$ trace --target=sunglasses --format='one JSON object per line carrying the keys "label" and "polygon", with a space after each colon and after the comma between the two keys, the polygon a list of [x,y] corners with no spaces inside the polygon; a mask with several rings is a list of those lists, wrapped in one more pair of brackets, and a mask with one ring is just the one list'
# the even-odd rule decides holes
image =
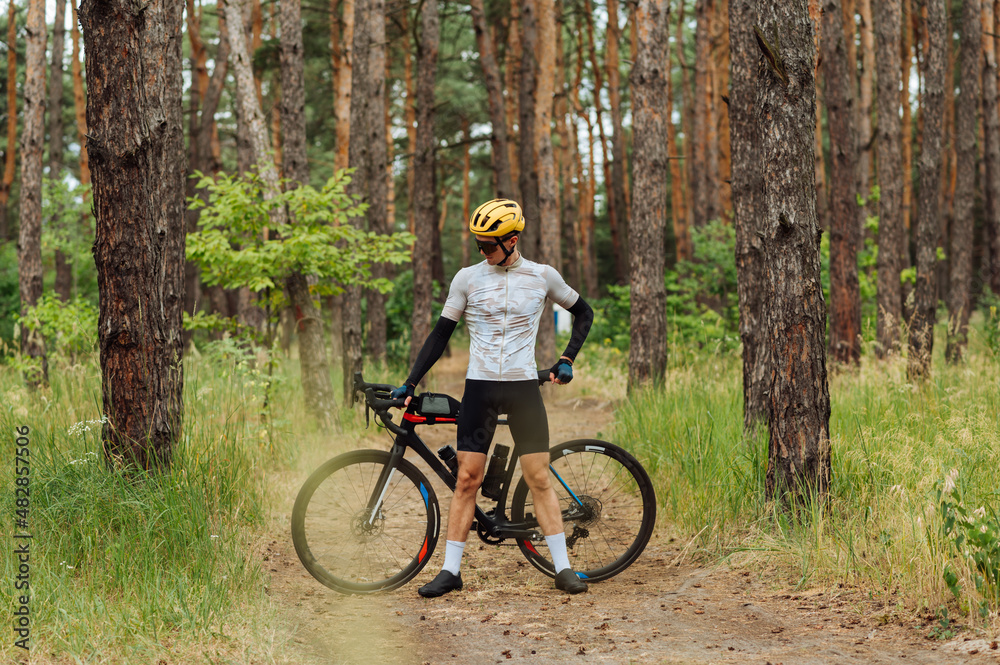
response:
{"label": "sunglasses", "polygon": [[500,242],[492,241],[483,241],[476,239],[476,245],[479,251],[486,255],[489,255],[496,251],[500,244]]}

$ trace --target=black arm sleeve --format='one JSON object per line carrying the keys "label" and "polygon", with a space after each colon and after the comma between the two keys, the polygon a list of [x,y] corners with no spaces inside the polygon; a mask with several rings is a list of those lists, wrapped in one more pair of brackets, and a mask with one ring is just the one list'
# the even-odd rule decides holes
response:
{"label": "black arm sleeve", "polygon": [[570,358],[571,362],[575,359],[588,334],[594,319],[594,314],[593,310],[587,302],[581,296],[568,311],[573,315],[573,321],[571,337],[563,355]]}
{"label": "black arm sleeve", "polygon": [[441,356],[449,340],[457,325],[457,321],[441,316],[419,352],[406,382],[415,387],[424,376]]}

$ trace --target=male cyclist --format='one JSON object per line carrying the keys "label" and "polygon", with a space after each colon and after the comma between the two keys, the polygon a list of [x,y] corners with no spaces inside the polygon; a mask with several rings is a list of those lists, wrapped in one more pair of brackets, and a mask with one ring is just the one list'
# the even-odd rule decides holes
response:
{"label": "male cyclist", "polygon": [[516,247],[525,224],[520,206],[512,200],[496,199],[477,207],[468,224],[485,261],[460,270],[454,278],[441,316],[422,348],[406,382],[392,394],[409,402],[418,383],[441,355],[463,313],[470,335],[470,359],[457,427],[458,476],[449,516],[444,567],[434,580],[419,589],[419,595],[433,598],[463,587],[459,566],[472,523],[476,501],[499,414],[507,414],[513,441],[518,448],[522,473],[529,487],[556,573],[555,587],[572,594],[587,591],[587,585],[571,569],[558,499],[550,482],[548,421],[539,389],[534,353],[537,331],[547,297],[567,309],[574,317],[571,339],[563,354],[549,370],[549,379],[559,385],[573,380],[572,366],[593,322],[593,309],[569,286],[554,267],[525,260]]}

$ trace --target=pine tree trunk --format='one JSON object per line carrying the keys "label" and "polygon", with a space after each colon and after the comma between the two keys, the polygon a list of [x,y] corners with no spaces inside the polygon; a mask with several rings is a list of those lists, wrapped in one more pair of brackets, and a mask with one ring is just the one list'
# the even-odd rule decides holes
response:
{"label": "pine tree trunk", "polygon": [[[577,225],[579,217],[578,207],[580,174],[577,169],[577,158],[578,153],[576,127],[572,120],[569,100],[571,96],[563,38],[563,30],[558,30],[557,35],[556,55],[557,59],[555,119],[559,141],[558,163],[562,189],[560,212],[560,231],[563,248],[560,270],[572,288],[582,292],[580,273],[580,261],[578,243]],[[561,1],[557,6],[561,21],[565,22],[568,18]]]}
{"label": "pine tree trunk", "polygon": [[[910,84],[913,43],[913,0],[903,0],[901,30],[901,64],[902,70],[901,79],[902,83],[901,100],[902,110],[901,153],[903,173],[902,178],[902,206],[903,252],[901,269],[910,268],[909,241],[912,217],[913,152],[912,147],[913,132],[912,121],[912,110],[910,102]],[[903,300],[905,304],[907,287],[904,287]]]}
{"label": "pine tree trunk", "polygon": [[471,0],[472,16],[488,98],[490,118],[493,130],[491,138],[493,166],[496,179],[496,193],[498,198],[511,198],[516,197],[510,167],[506,117],[504,109],[504,102],[499,69],[493,49],[493,44],[486,21],[483,0]]}
{"label": "pine tree trunk", "polygon": [[[370,20],[371,42],[369,53],[369,116],[367,124],[368,142],[370,146],[369,199],[368,219],[370,232],[388,236],[392,231],[387,209],[388,197],[388,185],[386,176],[387,158],[385,127],[386,103],[385,99],[386,41],[385,29],[386,9],[385,0],[371,0]],[[388,298],[376,289],[368,289],[366,293],[368,325],[366,347],[369,358],[376,362],[384,362],[386,353],[387,323],[385,305]],[[372,267],[372,278],[386,278],[389,274],[385,263],[374,263]]]}
{"label": "pine tree trunk", "polygon": [[[369,128],[371,97],[370,61],[372,0],[356,0],[354,5],[353,54],[350,118],[349,156],[348,165],[355,170],[347,189],[348,194],[364,202],[369,202],[372,147],[369,143]],[[343,383],[345,406],[353,404],[353,374],[363,371],[363,336],[361,306],[362,290],[359,286],[345,285],[341,300],[342,306]],[[350,222],[359,229],[364,229],[364,218],[355,216]]]}
{"label": "pine tree trunk", "polygon": [[4,160],[5,164],[3,178],[0,184],[0,242],[6,242],[11,236],[8,219],[8,207],[11,188],[15,176],[17,148],[17,88],[16,84],[17,78],[16,57],[17,49],[11,46],[16,44],[16,6],[14,2],[8,2],[7,61],[7,140]]}
{"label": "pine tree trunk", "polygon": [[520,6],[521,34],[521,57],[519,73],[519,119],[518,123],[519,139],[519,187],[521,194],[521,204],[525,218],[529,221],[521,234],[520,251],[532,260],[538,260],[540,231],[538,224],[540,217],[538,172],[536,168],[534,145],[536,114],[535,110],[537,77],[537,63],[535,57],[537,41],[536,0],[521,0]]}
{"label": "pine tree trunk", "polygon": [[667,214],[666,202],[668,145],[666,127],[669,121],[664,112],[666,105],[666,77],[670,74],[668,52],[668,0],[640,0],[633,15],[638,37],[637,58],[630,75],[634,114],[634,168],[633,175],[634,197],[629,232],[631,313],[629,367],[629,391],[650,383],[660,383],[664,378],[667,358],[666,335],[666,296],[664,280],[665,261],[663,251]]}
{"label": "pine tree trunk", "polygon": [[732,194],[736,240],[735,253],[738,282],[738,301],[740,316],[740,333],[743,349],[744,428],[748,431],[767,422],[767,380],[770,375],[763,323],[766,279],[762,240],[763,229],[760,222],[763,203],[760,193],[763,187],[758,132],[755,122],[755,107],[756,73],[759,54],[752,27],[757,19],[753,0],[733,0],[729,5],[731,63],[729,115],[732,163]]}
{"label": "pine tree trunk", "polygon": [[515,198],[524,196],[520,191],[520,166],[519,162],[520,148],[519,130],[517,123],[519,115],[520,91],[520,65],[522,57],[520,21],[521,21],[521,0],[510,0],[509,15],[506,19],[508,40],[506,47],[504,66],[505,89],[507,98],[512,101],[505,106],[508,145],[508,161],[510,166],[512,183],[517,189]]}
{"label": "pine tree trunk", "polygon": [[711,22],[714,11],[714,0],[697,0],[695,5],[696,21],[696,44],[695,83],[693,118],[693,157],[691,165],[691,187],[694,200],[694,226],[699,227],[719,218],[718,197],[718,158],[710,140],[712,117],[712,97],[710,89],[711,41]]}
{"label": "pine tree trunk", "polygon": [[[47,33],[44,11],[44,0],[29,0],[26,26],[27,40],[25,63],[25,81],[23,89],[23,130],[20,147],[21,165],[18,258],[18,267],[22,317],[28,308],[35,306],[42,294],[41,225],[41,208],[44,129],[45,87],[45,54]],[[43,340],[39,331],[30,331],[27,326],[21,326],[21,353],[39,362],[40,366],[27,374],[26,381],[32,388],[47,380],[47,367]],[[13,87],[14,79],[7,83]]]}
{"label": "pine tree trunk", "polygon": [[[440,33],[437,0],[424,0],[421,17],[421,35],[418,49],[417,96],[417,124],[416,151],[414,159],[415,215],[416,247],[431,247],[435,236],[435,184],[434,125],[435,84]],[[432,278],[433,267],[428,260],[426,253],[414,252],[413,269],[413,292],[414,296],[410,359],[412,363],[431,330]]]}
{"label": "pine tree trunk", "polygon": [[[349,160],[350,129],[352,96],[354,55],[353,50],[355,19],[355,0],[342,0],[342,18],[343,26],[340,32],[341,41],[338,48],[339,56],[335,63],[335,81],[334,112],[336,120],[336,153],[335,166],[337,170],[347,168]],[[330,20],[339,20],[335,12]]]}
{"label": "pine tree trunk", "polygon": [[[51,54],[51,72],[49,82],[49,178],[56,181],[60,180],[63,163],[63,133],[62,110],[63,88],[63,58],[65,39],[65,0],[56,0],[53,28],[53,42]],[[56,273],[54,289],[64,302],[71,297],[73,280],[71,264],[63,252],[56,248],[54,258]]]}
{"label": "pine tree trunk", "polygon": [[462,135],[465,142],[463,149],[462,192],[462,266],[470,265],[471,233],[468,225],[471,215],[471,199],[470,180],[471,168],[469,119],[463,116],[462,121]]}
{"label": "pine tree trunk", "polygon": [[129,2],[84,0],[79,13],[87,51],[89,152],[93,162],[93,198],[98,230],[94,249],[100,296],[99,334],[105,423],[102,435],[109,462],[148,468],[169,464],[173,443],[181,438],[183,417],[180,318],[183,295],[183,203],[185,158],[183,144],[181,55],[182,4],[153,0],[140,8]]}
{"label": "pine tree trunk", "polygon": [[[310,183],[307,158],[305,116],[305,95],[303,77],[304,60],[300,6],[300,0],[281,0],[279,5],[281,30],[280,34],[281,114],[284,138],[283,147],[283,168],[288,187],[293,188]],[[294,314],[300,346],[299,353],[302,385],[307,408],[323,424],[329,427],[335,420],[335,406],[321,313],[310,292],[306,276],[297,270],[286,278],[285,289]]]}
{"label": "pine tree trunk", "polygon": [[86,103],[83,85],[83,78],[80,53],[80,37],[79,20],[77,14],[76,0],[69,0],[72,11],[72,28],[71,32],[72,52],[71,69],[73,84],[74,104],[77,132],[77,139],[80,146],[79,160],[80,180],[82,184],[90,184],[91,180],[87,147]]}
{"label": "pine tree trunk", "polygon": [[[539,192],[539,216],[533,219],[528,218],[538,226],[539,248],[537,261],[559,268],[561,263],[560,223],[555,162],[551,134],[556,71],[556,24],[554,0],[534,0],[537,17],[538,72],[536,82],[535,119],[535,147]],[[536,349],[539,366],[545,366],[557,359],[555,344],[555,329],[551,303],[547,303],[539,325]]]}
{"label": "pine tree trunk", "polygon": [[692,84],[690,72],[693,68],[689,66],[684,48],[685,0],[678,0],[678,18],[675,42],[677,46],[677,54],[681,77],[681,118],[682,132],[684,136],[683,152],[684,162],[681,175],[682,189],[685,193],[684,206],[686,227],[690,229],[694,223],[694,203],[693,170],[694,156],[693,152],[694,138],[694,106]]}
{"label": "pine tree trunk", "polygon": [[949,362],[959,362],[965,354],[971,305],[973,214],[976,156],[976,115],[978,110],[981,43],[980,0],[966,0],[963,5],[962,21],[960,94],[956,101],[956,127],[957,161],[956,186],[954,200],[954,216],[951,232],[951,258],[950,290],[948,298],[949,319],[946,355]]}
{"label": "pine tree trunk", "polygon": [[[585,0],[585,11],[590,63],[592,68],[594,106],[596,114],[596,128],[599,139],[600,155],[606,193],[608,193],[608,184],[611,169],[610,158],[607,151],[607,139],[605,133],[601,99],[601,92],[603,88],[603,79],[597,56],[597,46],[594,34],[594,24],[591,0]],[[625,249],[622,245],[619,229],[619,224],[614,207],[609,203],[607,207],[608,213],[608,223],[611,237],[612,251],[614,258],[614,271],[615,283],[624,284],[627,278],[628,270],[623,260]],[[596,188],[596,178],[591,178],[592,187]],[[594,264],[593,270],[597,271],[595,247]],[[622,219],[622,225],[627,223]]]}
{"label": "pine tree trunk", "polygon": [[824,0],[823,7],[821,49],[831,153],[830,278],[830,354],[833,361],[856,366],[860,360],[861,344],[861,320],[859,283],[857,263],[860,235],[857,220],[857,165],[853,73],[848,67],[847,46],[840,0]]}
{"label": "pine tree trunk", "polygon": [[628,168],[626,157],[625,137],[622,126],[621,93],[619,50],[621,31],[618,21],[618,0],[607,0],[608,20],[605,60],[607,74],[612,130],[612,163],[605,185],[608,190],[608,201],[614,212],[611,217],[615,222],[612,232],[615,237],[613,244],[617,251],[615,256],[616,264],[622,266],[621,277],[626,277],[630,274],[629,267],[627,229],[630,223],[626,203],[626,176]]}
{"label": "pine tree trunk", "polygon": [[933,332],[938,301],[936,279],[937,275],[936,250],[940,225],[940,216],[942,144],[942,128],[945,100],[945,70],[948,45],[945,0],[926,0],[927,14],[926,20],[928,40],[924,74],[925,90],[921,101],[923,125],[920,165],[920,184],[916,234],[917,260],[917,273],[914,294],[914,309],[909,338],[908,375],[911,381],[930,376],[933,347]]}
{"label": "pine tree trunk", "polygon": [[877,150],[878,168],[878,180],[880,189],[879,208],[877,273],[877,339],[876,354],[881,357],[898,352],[902,319],[902,293],[900,278],[903,260],[901,133],[899,110],[901,4],[899,0],[879,0],[875,5],[876,49],[879,55],[877,62],[878,96],[877,120],[878,124]]}
{"label": "pine tree trunk", "polygon": [[713,119],[711,144],[717,152],[716,168],[717,176],[718,207],[720,219],[726,222],[730,222],[732,209],[731,190],[732,164],[730,130],[727,110],[724,105],[730,89],[729,73],[731,54],[728,36],[729,29],[728,2],[717,4],[713,17],[713,33],[712,106]]}
{"label": "pine tree trunk", "polygon": [[404,83],[406,91],[406,99],[404,111],[404,117],[407,134],[407,173],[408,231],[414,234],[415,222],[415,191],[414,186],[415,176],[414,165],[416,149],[417,123],[416,115],[417,109],[417,93],[416,82],[413,75],[413,63],[412,50],[409,37],[408,21],[404,21],[403,26],[405,28],[402,46],[404,57]]}
{"label": "pine tree trunk", "polygon": [[[670,59],[670,46],[668,42],[668,65],[666,106],[667,124],[667,139],[670,156],[671,205],[677,261],[690,260],[693,254],[685,204],[686,196],[682,188],[682,176],[683,150],[677,138],[677,133],[673,123],[673,106],[672,63]],[[731,178],[735,177],[735,168],[733,150],[730,146]],[[683,2],[681,2],[678,21],[683,19]],[[730,118],[730,144],[732,147],[732,122]],[[678,51],[682,48],[678,41]],[[735,187],[735,179],[730,186]],[[732,2],[729,8],[732,12]]]}
{"label": "pine tree trunk", "polygon": [[[820,234],[815,211],[815,175],[813,165],[813,120],[815,116],[814,45],[806,0],[778,3],[756,0],[757,24],[769,44],[781,44],[775,57],[777,69],[761,61],[756,82],[757,90],[753,115],[758,128],[763,181],[760,215],[766,277],[766,306],[763,317],[765,338],[772,351],[767,402],[770,440],[766,488],[768,498],[782,500],[787,492],[800,496],[810,494],[824,497],[830,487],[830,402],[827,382],[825,350],[826,312],[820,276]],[[761,51],[768,48],[758,40]]]}
{"label": "pine tree trunk", "polygon": [[[872,148],[873,144],[872,111],[874,100],[874,77],[876,68],[875,47],[872,12],[872,0],[859,0],[860,28],[860,41],[862,52],[862,63],[859,94],[858,121],[858,157],[859,183],[858,188],[864,198],[868,198],[871,192],[872,176]],[[859,224],[863,235],[866,213],[861,209],[859,217]]]}
{"label": "pine tree trunk", "polygon": [[984,47],[983,90],[983,124],[985,140],[984,155],[986,170],[986,178],[983,184],[986,218],[984,222],[984,238],[989,240],[988,262],[984,260],[984,267],[989,262],[989,271],[985,286],[989,286],[993,293],[1000,293],[1000,103],[998,103],[998,70],[995,40],[996,28],[993,0],[983,0],[982,7],[983,41]]}

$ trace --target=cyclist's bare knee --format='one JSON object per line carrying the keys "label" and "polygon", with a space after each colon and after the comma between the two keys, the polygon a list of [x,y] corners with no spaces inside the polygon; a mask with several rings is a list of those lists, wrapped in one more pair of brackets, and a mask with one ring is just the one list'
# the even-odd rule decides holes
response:
{"label": "cyclist's bare knee", "polygon": [[458,461],[459,467],[456,486],[456,493],[476,493],[482,483],[485,469],[486,454],[463,452],[458,452]]}

